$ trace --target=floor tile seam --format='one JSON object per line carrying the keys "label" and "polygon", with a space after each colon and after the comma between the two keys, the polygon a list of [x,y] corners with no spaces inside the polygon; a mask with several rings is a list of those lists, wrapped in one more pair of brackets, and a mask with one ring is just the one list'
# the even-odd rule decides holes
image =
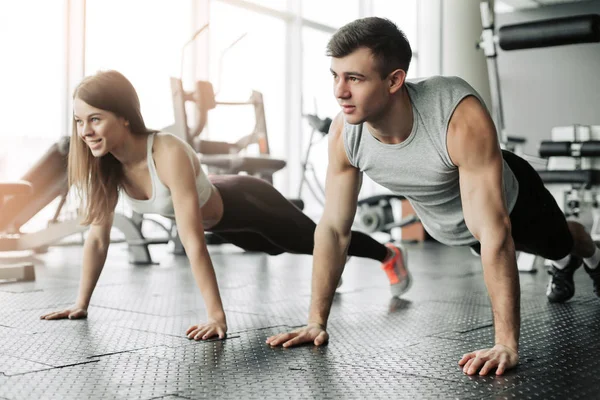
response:
{"label": "floor tile seam", "polygon": [[71,305],[74,303],[70,302],[67,302],[63,303],[56,303],[39,307],[19,309],[13,309],[0,312],[0,317],[4,314],[13,314],[16,312],[18,312],[40,310],[57,307],[60,306]]}
{"label": "floor tile seam", "polygon": [[101,360],[87,360],[89,361],[85,361],[68,364],[66,365],[52,366],[48,364],[43,364],[43,365],[51,367],[49,368],[42,369],[40,370],[32,371],[21,373],[10,375],[4,375],[10,378],[17,376],[21,376],[38,373],[43,372],[45,372],[57,369],[67,368],[90,364],[99,362]]}
{"label": "floor tile seam", "polygon": [[[147,313],[139,311],[134,311],[120,308],[105,306],[91,303],[90,305],[97,308],[101,308],[110,310],[126,312],[136,314],[155,317],[161,317],[165,318],[176,317],[181,316],[186,314],[174,314],[164,315]],[[190,311],[186,311],[186,313],[188,312]]]}
{"label": "floor tile seam", "polygon": [[395,374],[402,376],[408,376],[416,378],[420,378],[428,380],[432,380],[442,382],[462,383],[462,380],[456,380],[441,378],[412,373],[402,372],[384,367],[368,367],[350,362],[338,361],[333,361],[333,364],[340,366],[349,366],[360,369],[364,369],[378,371],[382,371]]}

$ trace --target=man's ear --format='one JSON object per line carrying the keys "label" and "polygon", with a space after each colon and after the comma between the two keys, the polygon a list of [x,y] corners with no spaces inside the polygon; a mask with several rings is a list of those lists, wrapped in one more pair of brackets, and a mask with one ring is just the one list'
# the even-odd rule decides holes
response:
{"label": "man's ear", "polygon": [[403,87],[406,77],[406,71],[401,69],[397,69],[393,71],[388,75],[389,89],[391,95],[399,91]]}

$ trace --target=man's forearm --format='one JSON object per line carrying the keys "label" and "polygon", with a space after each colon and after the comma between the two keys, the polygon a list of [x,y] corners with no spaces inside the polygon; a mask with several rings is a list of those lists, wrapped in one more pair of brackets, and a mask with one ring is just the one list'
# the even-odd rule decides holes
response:
{"label": "man's forearm", "polygon": [[326,326],[337,285],[344,269],[347,249],[350,240],[350,236],[341,236],[332,229],[324,226],[318,226],[315,235],[315,244],[313,262],[312,291],[311,303],[308,322],[319,324],[326,328]]}
{"label": "man's forearm", "polygon": [[514,243],[511,237],[498,246],[482,243],[481,250],[484,278],[490,298],[494,317],[495,337],[495,343],[504,345],[517,350],[520,332],[520,287],[514,247]]}

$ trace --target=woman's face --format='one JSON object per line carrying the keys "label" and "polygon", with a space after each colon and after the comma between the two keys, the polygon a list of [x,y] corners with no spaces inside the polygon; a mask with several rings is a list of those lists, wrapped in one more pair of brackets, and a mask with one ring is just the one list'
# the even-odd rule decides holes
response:
{"label": "woman's face", "polygon": [[94,157],[101,157],[110,152],[121,144],[126,134],[130,133],[129,128],[129,123],[124,118],[116,116],[114,113],[93,107],[76,97],[73,106],[74,118],[77,128],[78,137],[86,143]]}

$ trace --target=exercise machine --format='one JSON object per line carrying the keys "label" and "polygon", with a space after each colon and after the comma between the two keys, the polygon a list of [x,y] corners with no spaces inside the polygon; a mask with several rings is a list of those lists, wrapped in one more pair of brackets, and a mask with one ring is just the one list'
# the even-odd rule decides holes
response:
{"label": "exercise machine", "polygon": [[[273,174],[286,166],[286,162],[281,159],[274,158],[270,154],[263,98],[261,93],[254,90],[248,100],[236,102],[221,102],[216,100],[212,83],[205,81],[197,81],[193,92],[185,92],[180,78],[171,78],[171,86],[175,119],[174,126],[165,129],[183,139],[192,146],[197,153],[202,164],[207,166],[209,173],[224,174],[237,174],[242,172],[259,177],[271,183]],[[208,112],[218,106],[250,106],[254,108],[255,125],[251,132],[233,143],[203,140],[200,136],[204,129],[208,120]],[[186,102],[192,103],[197,117],[195,125],[188,126],[188,117],[185,106]],[[259,154],[253,155],[243,154],[244,150],[253,144],[258,144]]]}
{"label": "exercise machine", "polygon": [[[480,8],[483,26],[483,30],[478,46],[486,54],[493,107],[493,118],[500,135],[500,142],[506,144],[510,142],[505,130],[499,75],[497,65],[497,44],[503,51],[509,51],[586,43],[600,42],[600,15],[590,14],[542,20],[502,26],[495,32],[493,5],[495,1],[481,1]],[[546,185],[566,185],[569,189],[563,192],[568,194],[568,198],[557,197],[559,203],[568,217],[580,215],[580,202],[575,194],[588,192],[595,184],[597,172],[593,169],[575,167],[590,165],[593,161],[585,156],[593,157],[594,143],[588,143],[584,146],[579,142],[583,138],[588,141],[595,137],[595,128],[590,127],[584,128],[576,125],[572,128],[554,128],[552,134],[553,142],[543,142],[540,147],[540,157],[549,158],[546,170],[537,170]],[[535,256],[520,252],[518,260],[518,270],[525,272],[535,272]],[[572,168],[557,168],[557,164],[564,164],[568,146],[572,150],[568,163]],[[566,135],[573,140],[559,140]],[[579,151],[584,147],[584,155]]]}
{"label": "exercise machine", "polygon": [[[301,166],[301,177],[297,197],[302,198],[304,187],[308,188],[316,201],[322,206],[324,206],[325,191],[316,174],[316,171],[313,165],[310,161],[310,156],[312,148],[325,137],[328,133],[332,120],[327,117],[323,119],[319,118],[317,115],[309,114],[303,115],[311,128],[311,131],[308,143]],[[311,179],[307,176],[310,171]],[[314,139],[316,135],[318,139]]]}
{"label": "exercise machine", "polygon": [[497,61],[497,45],[504,51],[512,51],[574,44],[600,42],[599,14],[591,14],[557,18],[507,25],[501,27],[496,30],[494,14],[494,0],[486,0],[480,2],[480,8],[483,30],[477,46],[482,49],[486,57],[489,77],[492,102],[492,116],[499,134],[500,143],[505,148],[519,154],[526,139],[508,135],[505,128],[500,82]]}
{"label": "exercise machine", "polygon": [[[0,183],[0,252],[29,251],[42,254],[50,246],[69,236],[85,232],[88,228],[82,225],[76,211],[65,210],[68,194],[67,160],[69,149],[69,137],[63,137],[60,141],[51,146],[45,154],[16,182]],[[135,213],[130,217],[116,212],[113,227],[122,233],[128,245],[129,261],[135,264],[149,264],[153,262],[147,246],[154,244],[167,244],[171,238],[167,234],[165,238],[149,239],[145,238],[142,232],[142,224],[147,220]],[[21,228],[42,210],[57,199],[58,203],[52,217],[45,228],[32,232],[22,232]]]}
{"label": "exercise machine", "polygon": [[566,217],[576,219],[586,227],[595,241],[600,240],[600,126],[578,125],[564,127],[556,127],[552,129],[552,140],[540,142],[539,155],[548,159],[548,168],[544,171],[539,171],[540,176],[557,201]]}
{"label": "exercise machine", "polygon": [[[29,262],[17,263],[6,264],[0,263],[0,282],[27,281],[35,280],[35,271],[33,263]],[[0,183],[0,208],[1,210],[6,198],[21,198],[29,196],[33,191],[31,184],[23,181],[19,181],[15,182],[8,182]],[[2,240],[2,236],[0,236],[0,240]]]}
{"label": "exercise machine", "polygon": [[[184,49],[190,44],[202,33],[208,29],[209,23],[198,29],[182,48],[181,63],[181,72],[179,77],[170,77],[170,83],[174,116],[174,124],[163,129],[174,134],[190,144],[198,154],[201,163],[207,167],[209,173],[222,174],[233,174],[244,173],[261,178],[271,183],[273,174],[286,166],[285,160],[273,158],[270,154],[264,105],[262,93],[254,90],[248,99],[234,102],[225,102],[217,100],[212,83],[200,80],[196,81],[192,91],[186,91],[183,86]],[[252,107],[254,111],[255,125],[252,131],[233,143],[219,141],[205,140],[200,137],[207,124],[209,111],[218,107]],[[244,154],[249,146],[257,143],[259,152],[254,155]],[[226,48],[221,55],[221,64],[224,54],[240,41],[243,35]],[[193,114],[191,119],[186,110],[186,104],[192,104]],[[189,126],[188,121],[193,118],[194,122]]]}
{"label": "exercise machine", "polygon": [[[567,218],[575,220],[583,225],[595,241],[600,241],[600,126],[578,125],[563,127],[556,127],[552,129],[551,140],[541,142],[539,149],[539,156],[548,160],[547,169],[538,172],[542,180]],[[521,253],[518,260],[519,271],[535,272],[538,257],[530,254]],[[546,260],[546,265],[551,262]]]}

